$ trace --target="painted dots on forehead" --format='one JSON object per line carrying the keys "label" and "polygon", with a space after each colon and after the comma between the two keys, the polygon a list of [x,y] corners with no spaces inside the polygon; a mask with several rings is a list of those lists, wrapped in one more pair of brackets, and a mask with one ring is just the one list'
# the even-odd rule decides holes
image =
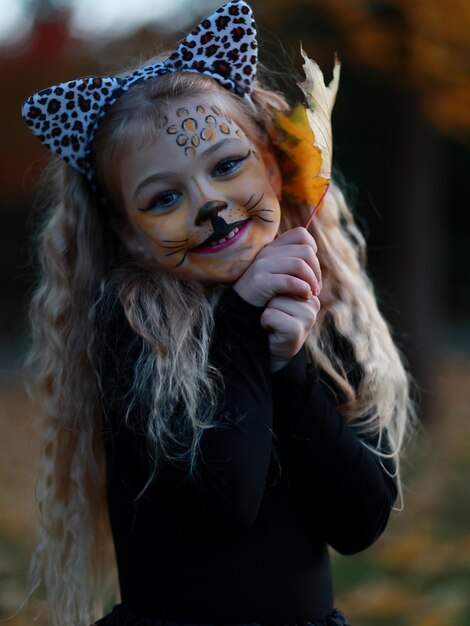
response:
{"label": "painted dots on forehead", "polygon": [[200,134],[201,139],[204,141],[213,141],[213,138],[214,140],[216,134],[213,128],[207,127],[203,128]]}
{"label": "painted dots on forehead", "polygon": [[195,158],[199,146],[215,140],[217,136],[228,136],[234,133],[240,140],[246,135],[236,124],[228,113],[223,112],[221,108],[215,105],[208,105],[198,104],[193,108],[179,107],[174,111],[174,115],[169,117],[173,119],[166,118],[164,126],[168,135],[174,135],[176,140],[177,145],[184,149],[185,155],[189,158]]}
{"label": "painted dots on forehead", "polygon": [[193,118],[189,117],[185,119],[184,120],[181,126],[183,130],[188,132],[189,133],[194,133],[197,131],[198,127],[198,122]]}

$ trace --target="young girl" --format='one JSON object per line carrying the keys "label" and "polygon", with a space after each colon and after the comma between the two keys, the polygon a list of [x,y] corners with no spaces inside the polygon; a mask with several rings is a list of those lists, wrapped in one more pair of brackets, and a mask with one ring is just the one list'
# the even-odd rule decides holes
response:
{"label": "young girl", "polygon": [[[41,515],[39,542],[33,561],[33,579],[45,582],[54,626],[85,626],[100,617],[99,626],[161,626],[163,622],[210,624],[349,624],[333,604],[328,545],[347,555],[367,548],[383,531],[400,487],[398,463],[410,408],[407,377],[364,270],[364,242],[340,191],[332,183],[321,210],[305,230],[311,205],[284,200],[282,172],[272,141],[274,112],[288,109],[283,97],[261,87],[256,77],[256,35],[249,6],[234,0],[206,19],[171,53],[118,77],[79,79],[35,93],[24,105],[23,114],[33,131],[60,159],[53,162],[47,212],[40,240],[41,278],[31,307],[35,338],[30,361],[42,407],[45,441],[38,493]],[[110,610],[113,596],[113,555],[116,559],[121,603]]]}

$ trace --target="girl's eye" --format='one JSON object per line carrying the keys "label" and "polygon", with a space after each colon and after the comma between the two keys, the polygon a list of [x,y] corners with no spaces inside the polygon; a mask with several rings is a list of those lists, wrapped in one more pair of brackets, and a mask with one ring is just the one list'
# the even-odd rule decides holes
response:
{"label": "girl's eye", "polygon": [[213,171],[213,175],[218,176],[224,176],[228,175],[237,170],[241,163],[245,161],[251,153],[251,149],[247,154],[243,156],[231,157],[223,160],[215,167]]}
{"label": "girl's eye", "polygon": [[145,212],[156,212],[154,213],[162,212],[171,208],[178,202],[181,197],[182,193],[175,191],[165,191],[155,196],[150,202],[147,207],[138,210]]}

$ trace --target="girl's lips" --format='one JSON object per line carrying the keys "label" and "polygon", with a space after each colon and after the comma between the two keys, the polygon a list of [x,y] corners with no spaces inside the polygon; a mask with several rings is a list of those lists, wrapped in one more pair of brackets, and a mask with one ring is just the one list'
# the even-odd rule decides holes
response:
{"label": "girl's lips", "polygon": [[240,239],[240,238],[247,229],[249,220],[246,220],[244,223],[237,226],[238,232],[231,238],[219,244],[208,246],[203,247],[205,248],[200,248],[192,250],[192,252],[202,254],[210,254],[218,252],[230,246]]}

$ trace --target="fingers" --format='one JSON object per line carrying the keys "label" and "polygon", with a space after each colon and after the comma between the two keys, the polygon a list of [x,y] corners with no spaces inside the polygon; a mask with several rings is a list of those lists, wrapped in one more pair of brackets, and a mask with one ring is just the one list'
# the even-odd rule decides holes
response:
{"label": "fingers", "polygon": [[268,338],[271,357],[274,359],[288,359],[295,355],[301,348],[305,341],[309,329],[305,328],[301,320],[276,309],[266,308],[260,319],[261,326],[270,333]]}
{"label": "fingers", "polygon": [[276,295],[268,303],[267,307],[270,309],[280,311],[286,314],[299,319],[304,319],[308,321],[316,317],[321,307],[321,304],[319,298],[315,296],[311,296],[308,300],[298,300],[288,296]]}
{"label": "fingers", "polygon": [[259,256],[263,259],[286,257],[296,258],[305,262],[311,269],[315,277],[315,281],[321,290],[322,282],[322,275],[320,265],[318,258],[310,245],[302,244],[289,244],[291,245],[280,246],[276,248],[265,247]]}
{"label": "fingers", "polygon": [[233,286],[240,296],[248,302],[256,306],[263,306],[277,294],[283,294],[307,300],[313,295],[319,295],[322,287],[320,265],[315,252],[316,244],[312,236],[303,228],[296,228],[284,233],[260,251],[253,262],[236,282]]}
{"label": "fingers", "polygon": [[266,308],[260,319],[261,326],[267,331],[274,332],[278,335],[278,339],[281,337],[294,337],[301,336],[303,328],[299,320],[280,310],[272,308]]}
{"label": "fingers", "polygon": [[260,259],[264,258],[284,256],[294,257],[302,259],[310,266],[316,277],[317,281],[321,289],[322,280],[320,264],[316,255],[317,246],[313,237],[303,228],[297,228],[285,232],[272,242],[261,250],[258,256]]}
{"label": "fingers", "polygon": [[[300,290],[300,285],[295,281],[288,280],[281,282],[281,286],[285,284],[285,287],[282,287],[280,292],[276,291],[271,292],[271,297],[276,293],[289,293],[290,286],[296,291],[291,293],[300,297],[307,298],[311,295],[319,295],[321,288],[320,282],[311,266],[303,259],[296,256],[271,256],[263,259],[259,259],[257,268],[260,274],[269,274],[274,275],[283,274],[287,277],[294,277],[306,283],[301,292],[297,292],[297,285]],[[264,288],[268,286],[263,276]],[[276,286],[280,283],[276,279]]]}
{"label": "fingers", "polygon": [[292,244],[303,244],[310,245],[315,253],[317,252],[317,245],[313,237],[305,228],[301,227],[297,227],[286,231],[281,234],[275,239],[273,241],[269,246],[278,246]]}
{"label": "fingers", "polygon": [[263,313],[264,319],[270,325],[270,329],[277,329],[275,322],[280,312],[283,316],[286,324],[290,322],[291,326],[291,332],[301,332],[305,338],[315,324],[321,306],[320,301],[317,297],[313,296],[306,300],[302,300],[281,295],[277,295],[269,301],[267,307]]}
{"label": "fingers", "polygon": [[265,292],[267,296],[266,301],[271,300],[276,294],[284,294],[307,301],[312,296],[312,287],[310,283],[295,276],[283,273],[273,274],[269,275],[269,280],[264,283]]}
{"label": "fingers", "polygon": [[316,321],[320,306],[320,300],[313,296],[307,301],[281,295],[275,295],[268,303],[260,318],[261,326],[269,332],[269,344],[272,366],[276,366],[276,363],[290,359],[300,350]]}

